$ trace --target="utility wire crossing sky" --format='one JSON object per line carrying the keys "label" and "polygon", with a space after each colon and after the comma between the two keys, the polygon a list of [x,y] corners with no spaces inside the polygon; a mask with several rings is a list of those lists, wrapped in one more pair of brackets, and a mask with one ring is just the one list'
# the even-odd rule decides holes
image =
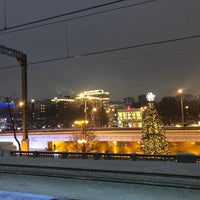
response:
{"label": "utility wire crossing sky", "polygon": [[[176,95],[177,88],[182,88],[185,93],[199,94],[199,71],[200,31],[199,23],[200,15],[199,11],[200,2],[195,0],[188,1],[184,0],[151,0],[141,1],[137,0],[101,1],[61,0],[57,2],[50,0],[44,0],[38,4],[32,0],[15,2],[8,0],[0,0],[0,44],[19,50],[26,54],[28,59],[28,98],[51,98],[60,94],[71,96],[83,90],[98,89],[103,89],[111,93],[111,99],[116,100],[129,96],[136,97],[151,91],[158,97]],[[16,61],[5,56],[1,55],[0,64],[0,84],[1,96],[21,96],[21,71]]]}

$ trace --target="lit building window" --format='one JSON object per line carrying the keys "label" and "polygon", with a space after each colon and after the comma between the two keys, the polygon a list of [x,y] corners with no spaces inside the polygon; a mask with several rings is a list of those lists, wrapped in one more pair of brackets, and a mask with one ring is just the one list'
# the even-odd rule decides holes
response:
{"label": "lit building window", "polygon": [[142,113],[141,109],[137,109],[133,108],[131,109],[118,109],[117,112],[118,126],[121,127],[141,127],[142,121],[141,115],[142,117],[141,111]]}
{"label": "lit building window", "polygon": [[44,104],[41,104],[40,107],[40,111],[41,113],[45,113],[46,109]]}

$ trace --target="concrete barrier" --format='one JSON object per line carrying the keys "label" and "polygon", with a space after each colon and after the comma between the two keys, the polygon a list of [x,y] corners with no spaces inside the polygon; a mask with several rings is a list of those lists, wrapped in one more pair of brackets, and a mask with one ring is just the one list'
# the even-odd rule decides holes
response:
{"label": "concrete barrier", "polygon": [[1,149],[1,156],[8,157],[11,155],[11,150],[9,149]]}
{"label": "concrete barrier", "polygon": [[131,156],[131,160],[134,161],[138,160],[137,159],[137,154],[135,153],[134,152]]}
{"label": "concrete barrier", "polygon": [[13,151],[17,150],[16,149],[16,148],[13,144],[12,142],[0,142],[0,156],[10,156],[10,152]]}
{"label": "concrete barrier", "polygon": [[188,153],[178,153],[180,154],[176,154],[176,158],[177,162],[190,163],[196,163],[196,158],[198,157],[194,154]]}
{"label": "concrete barrier", "polygon": [[13,144],[12,142],[0,142],[0,156],[7,156],[5,157],[10,156],[11,151],[16,150],[16,148]]}
{"label": "concrete barrier", "polygon": [[95,154],[94,152],[93,159],[96,160],[100,160],[101,156],[101,154],[97,152]]}

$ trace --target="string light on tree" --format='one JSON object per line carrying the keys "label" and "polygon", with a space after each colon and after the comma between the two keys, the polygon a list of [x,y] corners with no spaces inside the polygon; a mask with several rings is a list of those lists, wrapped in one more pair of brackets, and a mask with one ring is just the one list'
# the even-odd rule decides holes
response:
{"label": "string light on tree", "polygon": [[146,96],[146,97],[149,102],[145,110],[144,111],[142,127],[142,132],[143,132],[141,140],[142,140],[141,144],[141,148],[145,154],[164,154],[168,153],[168,143],[166,140],[164,128],[163,124],[154,105],[154,103],[155,95],[151,92],[149,92]]}

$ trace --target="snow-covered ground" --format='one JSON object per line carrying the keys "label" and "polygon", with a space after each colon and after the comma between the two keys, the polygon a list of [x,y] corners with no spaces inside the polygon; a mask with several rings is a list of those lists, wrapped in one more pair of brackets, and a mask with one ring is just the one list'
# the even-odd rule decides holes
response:
{"label": "snow-covered ground", "polygon": [[134,184],[116,183],[96,181],[80,180],[61,178],[53,178],[36,176],[32,176],[5,174],[0,174],[0,190],[37,194],[54,196],[63,197],[67,197],[72,199],[89,200],[153,200],[199,200],[200,194],[200,190],[186,189],[176,188],[170,187],[150,186],[148,185]]}
{"label": "snow-covered ground", "polygon": [[59,198],[52,196],[42,195],[26,193],[17,192],[1,191],[0,192],[0,200],[71,200],[67,198],[61,198],[57,197]]}

